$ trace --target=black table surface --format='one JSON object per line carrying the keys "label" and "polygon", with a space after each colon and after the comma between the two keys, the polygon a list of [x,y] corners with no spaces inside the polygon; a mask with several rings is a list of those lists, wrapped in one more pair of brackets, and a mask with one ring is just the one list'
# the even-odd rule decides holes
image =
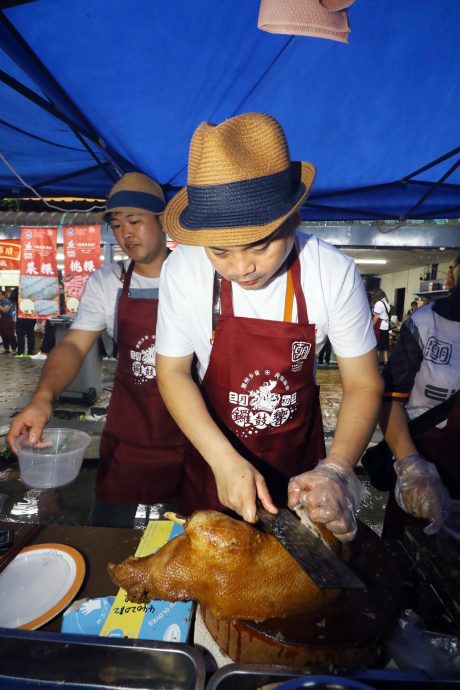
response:
{"label": "black table surface", "polygon": [[[108,563],[117,563],[134,554],[142,536],[142,530],[126,528],[112,528],[51,524],[43,525],[27,539],[27,533],[33,525],[22,523],[0,522],[0,529],[7,528],[14,531],[16,540],[26,537],[25,546],[37,545],[46,543],[61,544],[73,547],[80,552],[85,561],[86,569],[84,580],[76,598],[89,598],[116,595],[118,588],[108,575],[107,568]],[[40,628],[44,631],[59,632],[61,627],[62,614]]]}

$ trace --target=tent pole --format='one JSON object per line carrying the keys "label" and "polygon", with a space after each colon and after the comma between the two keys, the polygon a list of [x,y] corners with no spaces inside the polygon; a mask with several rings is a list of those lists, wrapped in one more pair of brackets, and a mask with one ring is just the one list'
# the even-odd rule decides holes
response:
{"label": "tent pole", "polygon": [[[4,13],[0,11],[0,41],[3,49],[28,75],[46,95],[55,107],[55,111],[69,116],[74,123],[72,130],[75,135],[75,127],[79,132],[82,128],[90,134],[89,138],[98,145],[108,162],[115,171],[116,177],[111,179],[118,179],[123,172],[123,161],[119,162],[117,154],[101,144],[99,135],[93,129],[88,120],[63,90],[59,84],[6,17]],[[103,169],[108,174],[107,169]]]}
{"label": "tent pole", "polygon": [[418,207],[422,205],[425,200],[443,184],[444,180],[452,174],[460,165],[460,159],[458,159],[440,179],[421,197],[417,203],[410,208],[404,216],[399,219],[402,221],[404,221],[408,219]]}

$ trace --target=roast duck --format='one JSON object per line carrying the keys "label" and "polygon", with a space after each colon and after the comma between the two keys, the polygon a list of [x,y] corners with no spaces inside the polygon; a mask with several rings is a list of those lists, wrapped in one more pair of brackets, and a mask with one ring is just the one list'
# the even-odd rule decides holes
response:
{"label": "roast duck", "polygon": [[[185,528],[184,533],[174,538],[151,556],[139,558],[130,557],[119,565],[109,564],[108,571],[115,584],[126,590],[129,600],[142,604],[156,598],[169,601],[196,600],[217,619],[259,621],[317,610],[334,601],[341,592],[337,590],[320,589],[274,537],[252,525],[212,510],[202,510],[181,521]],[[342,544],[324,527],[317,524],[314,528],[328,547],[344,558]],[[171,513],[172,519],[180,520]]]}

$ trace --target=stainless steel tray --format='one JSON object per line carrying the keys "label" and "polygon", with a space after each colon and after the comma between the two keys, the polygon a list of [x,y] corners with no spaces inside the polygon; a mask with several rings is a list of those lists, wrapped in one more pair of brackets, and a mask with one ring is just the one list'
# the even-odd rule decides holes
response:
{"label": "stainless steel tray", "polygon": [[[211,676],[206,686],[206,690],[256,690],[264,685],[275,683],[283,684],[298,678],[299,682],[299,688],[308,687],[313,690],[317,687],[324,687],[324,685],[301,683],[300,679],[307,679],[305,674],[294,672],[292,668],[281,666],[267,666],[251,664],[230,664],[221,668]],[[378,669],[374,670],[358,671],[349,676],[350,680],[358,681],[376,690],[453,690],[453,688],[460,688],[460,679],[446,678],[435,679],[419,671],[408,672],[391,669]],[[343,687],[339,684],[332,687]],[[315,674],[316,679],[319,674]]]}
{"label": "stainless steel tray", "polygon": [[[201,653],[185,644],[53,633],[47,633],[0,628],[0,688],[12,687],[62,688],[64,683],[74,687],[79,687],[115,690],[126,688],[138,690],[204,690],[205,680],[205,665]],[[24,685],[18,684],[23,679]]]}

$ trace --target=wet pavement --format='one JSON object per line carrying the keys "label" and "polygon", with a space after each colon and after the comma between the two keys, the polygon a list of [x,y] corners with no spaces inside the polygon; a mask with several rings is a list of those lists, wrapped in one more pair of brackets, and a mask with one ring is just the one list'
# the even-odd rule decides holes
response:
{"label": "wet pavement", "polygon": [[[21,482],[16,459],[6,446],[5,438],[12,417],[28,403],[37,384],[43,364],[43,360],[19,359],[9,355],[0,355],[0,520],[11,521],[74,524],[86,524],[91,505],[99,453],[99,443],[113,384],[116,361],[107,359],[102,362],[102,388],[100,396],[94,404],[86,405],[81,401],[72,402],[64,401],[56,403],[49,426],[77,428],[88,433],[92,440],[87,450],[80,474],[71,484],[60,488],[43,490],[29,489]],[[330,442],[335,429],[337,415],[342,396],[342,387],[337,365],[319,367],[317,376],[319,384],[326,443]],[[380,534],[386,494],[376,491],[370,486],[363,468],[358,466],[357,471],[367,490],[359,515],[360,519]],[[135,522],[136,527],[142,528],[149,518],[158,517],[161,513],[163,506],[159,504],[154,506],[139,506]],[[376,431],[371,443],[377,442],[382,436]]]}

